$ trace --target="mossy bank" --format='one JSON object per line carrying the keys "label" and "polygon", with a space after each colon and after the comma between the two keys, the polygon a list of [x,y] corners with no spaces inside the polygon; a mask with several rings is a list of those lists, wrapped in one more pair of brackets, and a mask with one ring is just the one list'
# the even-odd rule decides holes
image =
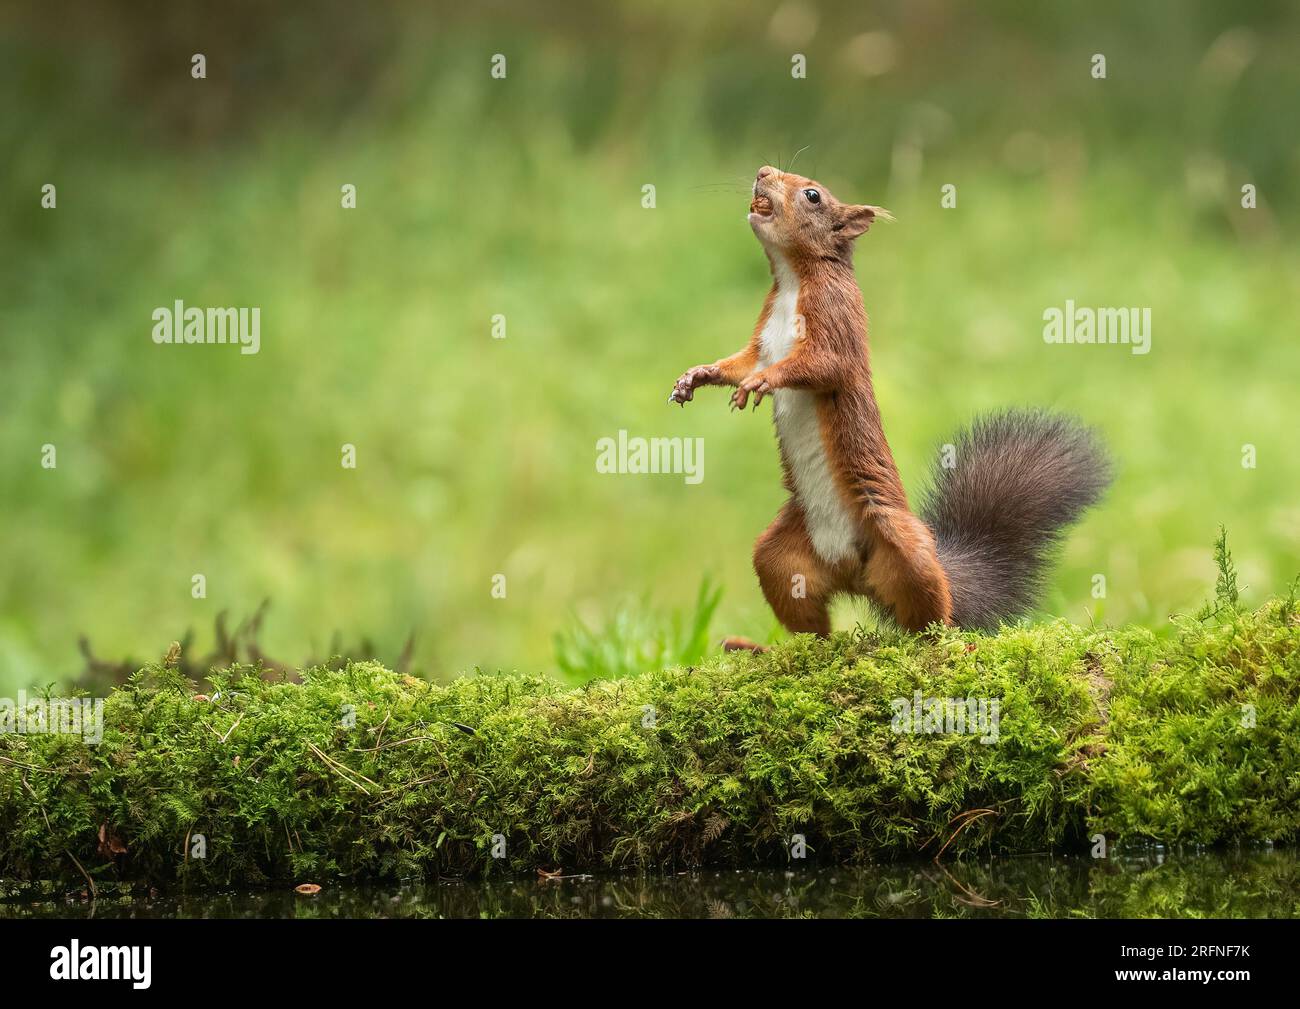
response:
{"label": "mossy bank", "polygon": [[247,667],[216,673],[202,691],[165,663],[142,671],[103,704],[103,739],[95,746],[67,734],[0,735],[0,878],[86,884],[86,878],[198,884],[284,880],[784,863],[796,849],[821,862],[994,851],[1086,850],[1099,833],[1111,844],[1149,840],[1177,843],[1295,840],[1300,831],[1300,607],[1293,596],[1251,612],[1224,605],[1215,614],[1178,618],[1167,635],[1140,629],[1087,630],[1062,622],[1007,629],[996,635],[951,632],[937,636],[842,634],[827,641],[798,637],[763,655],[723,654],[702,664],[566,689],[540,675],[477,675],[437,686],[366,663],[306,672],[301,683],[269,682]]}

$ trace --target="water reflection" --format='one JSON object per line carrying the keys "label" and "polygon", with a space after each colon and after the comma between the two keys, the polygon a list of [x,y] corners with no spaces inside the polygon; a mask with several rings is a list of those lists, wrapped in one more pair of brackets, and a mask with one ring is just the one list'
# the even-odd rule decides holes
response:
{"label": "water reflection", "polygon": [[76,896],[38,899],[9,897],[0,902],[0,917],[199,918],[422,918],[539,917],[549,918],[996,917],[1300,917],[1300,862],[1292,850],[1267,850],[1167,854],[1157,851],[1105,860],[1040,855],[938,864],[930,862],[851,867],[802,866],[791,870],[705,870],[673,875],[578,876],[549,881],[525,880],[357,885],[317,880],[324,887],[316,896],[299,896],[292,888],[189,894],[124,895],[104,891],[93,903]]}

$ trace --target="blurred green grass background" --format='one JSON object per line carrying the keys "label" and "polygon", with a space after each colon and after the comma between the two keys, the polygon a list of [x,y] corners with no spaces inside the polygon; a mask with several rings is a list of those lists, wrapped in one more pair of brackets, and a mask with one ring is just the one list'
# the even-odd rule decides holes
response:
{"label": "blurred green grass background", "polygon": [[[887,205],[899,219],[862,239],[856,263],[871,320],[877,394],[905,483],[915,495],[940,443],[978,411],[1027,403],[1073,411],[1103,429],[1122,468],[1112,495],[1070,538],[1043,610],[1079,621],[1163,623],[1200,600],[1214,577],[1210,548],[1218,523],[1227,525],[1250,598],[1282,588],[1300,569],[1300,456],[1293,450],[1300,351],[1297,341],[1300,17],[1290,3],[1023,4],[1019,3],[623,3],[316,6],[8,5],[0,17],[4,181],[0,204],[0,505],[0,689],[60,681],[79,670],[79,633],[104,657],[159,655],[184,630],[273,601],[261,644],[282,660],[321,656],[333,631],[369,636],[393,656],[416,629],[416,666],[447,676],[476,666],[555,670],[554,635],[563,628],[693,607],[705,576],[723,590],[715,629],[767,639],[777,630],[750,568],[750,546],[784,499],[768,409],[736,416],[713,389],[682,411],[664,402],[679,372],[737,349],[748,339],[768,283],[766,263],[744,220],[749,180],[761,164],[791,159],[843,198]],[[261,306],[262,351],[153,345],[151,312],[178,299],[199,306]],[[1150,306],[1153,351],[1044,344],[1041,313],[1069,299],[1083,306]],[[705,480],[597,474],[595,442],[618,433],[705,438]],[[208,79],[189,78],[193,52],[207,55]],[[43,184],[57,185],[58,210],[39,208]],[[340,209],[342,184],[357,185],[357,210]],[[1259,209],[1240,208],[1244,183],[1258,186]],[[57,445],[58,469],[40,468],[42,444]],[[340,467],[341,444],[357,446],[358,469]],[[808,79],[790,77],[794,52],[808,56]],[[489,77],[492,54],[507,55],[507,79]],[[207,576],[207,599],[191,599],[192,574]],[[1091,78],[1092,54],[1106,54],[1108,78]],[[957,186],[958,208],[940,208],[942,185]],[[493,315],[506,315],[507,338],[491,339]],[[1092,598],[1093,574],[1106,575],[1107,598]],[[1242,445],[1256,446],[1257,468],[1242,468]],[[870,617],[845,603],[839,625]],[[644,184],[656,186],[656,208],[641,207]],[[506,599],[491,594],[495,574],[507,576]]]}

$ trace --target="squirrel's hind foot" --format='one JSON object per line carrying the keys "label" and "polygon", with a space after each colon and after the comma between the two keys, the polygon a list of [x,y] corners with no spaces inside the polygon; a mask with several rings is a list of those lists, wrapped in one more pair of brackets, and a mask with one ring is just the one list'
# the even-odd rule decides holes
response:
{"label": "squirrel's hind foot", "polygon": [[721,644],[724,652],[728,652],[744,650],[760,653],[768,651],[768,647],[743,637],[735,636],[729,636],[724,638]]}

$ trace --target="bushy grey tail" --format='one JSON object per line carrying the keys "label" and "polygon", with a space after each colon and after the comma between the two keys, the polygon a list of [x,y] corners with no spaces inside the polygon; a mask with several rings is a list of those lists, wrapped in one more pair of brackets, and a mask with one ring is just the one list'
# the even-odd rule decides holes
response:
{"label": "bushy grey tail", "polygon": [[990,629],[1033,608],[1042,588],[1048,563],[1066,528],[1101,497],[1111,480],[1111,464],[1099,436],[1074,418],[1044,411],[1009,410],[979,418],[954,439],[955,455],[942,459],[919,513],[936,535],[940,561],[951,583],[954,623],[967,628]]}

